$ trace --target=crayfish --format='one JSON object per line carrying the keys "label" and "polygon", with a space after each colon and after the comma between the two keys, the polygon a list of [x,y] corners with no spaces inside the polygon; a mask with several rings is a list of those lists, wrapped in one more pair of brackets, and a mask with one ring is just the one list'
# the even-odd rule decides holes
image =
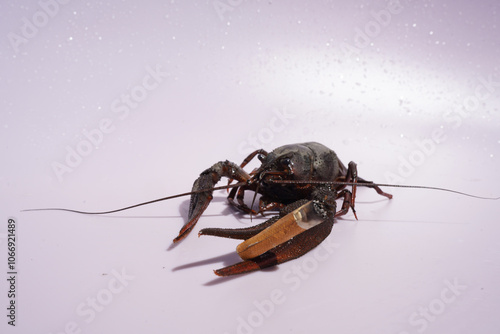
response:
{"label": "crayfish", "polygon": [[[215,271],[220,276],[239,274],[257,270],[272,266],[300,257],[321,243],[331,232],[335,218],[346,214],[351,209],[356,216],[355,206],[356,188],[357,184],[373,188],[380,194],[390,199],[392,195],[384,192],[376,185],[359,177],[355,162],[350,162],[347,167],[341,162],[335,152],[321,144],[313,142],[281,146],[269,153],[261,149],[253,152],[239,165],[226,160],[218,162],[201,173],[193,185],[187,222],[180,231],[174,242],[182,241],[193,228],[209,204],[212,199],[212,190],[222,177],[229,178],[229,185],[233,180],[240,181],[230,191],[228,198],[230,204],[243,212],[255,215],[279,208],[279,214],[256,226],[236,229],[208,228],[202,229],[198,234],[246,240],[237,247],[237,252],[244,261]],[[247,205],[244,200],[245,191],[252,191],[261,195],[257,211]],[[256,155],[262,164],[249,174],[243,169]],[[336,211],[336,199],[343,199],[342,208]],[[352,184],[352,189],[348,190],[345,184]]]}
{"label": "crayfish", "polygon": [[[392,195],[382,191],[379,186],[429,189],[447,191],[477,198],[497,200],[500,198],[481,197],[443,188],[421,186],[376,184],[358,176],[356,164],[351,161],[346,168],[334,151],[315,141],[278,147],[269,153],[262,149],[254,151],[239,165],[229,161],[221,161],[202,172],[193,185],[191,192],[166,197],[110,211],[88,212],[59,208],[31,209],[22,211],[59,210],[85,214],[108,214],[156,202],[187,195],[191,195],[187,222],[174,240],[174,244],[186,237],[194,227],[212,199],[214,190],[223,189],[231,189],[228,196],[229,203],[236,208],[252,215],[262,214],[271,210],[279,210],[279,214],[258,225],[238,229],[208,228],[200,230],[199,235],[207,235],[244,240],[236,249],[243,261],[214,271],[219,277],[245,273],[273,266],[300,257],[321,243],[331,232],[335,218],[347,214],[350,208],[357,220],[355,208],[356,190],[358,186],[373,188],[378,194],[391,199]],[[260,160],[261,166],[248,173],[243,169],[255,156]],[[244,200],[246,190],[254,193],[251,206],[247,205]],[[214,187],[223,177],[229,178],[227,186]],[[258,210],[252,209],[257,194],[260,194]],[[343,199],[341,208],[337,210],[336,200]],[[346,188],[351,185],[351,190]]]}

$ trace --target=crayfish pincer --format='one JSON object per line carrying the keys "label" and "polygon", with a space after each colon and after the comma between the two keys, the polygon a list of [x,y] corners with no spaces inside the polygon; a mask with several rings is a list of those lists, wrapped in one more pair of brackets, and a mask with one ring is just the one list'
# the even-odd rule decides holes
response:
{"label": "crayfish pincer", "polygon": [[[223,176],[229,179],[229,185],[236,179],[228,196],[229,203],[245,213],[256,214],[278,209],[280,214],[256,226],[235,229],[208,228],[200,230],[199,235],[207,235],[246,240],[237,247],[237,252],[244,261],[215,271],[217,275],[224,276],[244,273],[265,268],[300,257],[321,243],[330,233],[334,222],[334,218],[346,214],[350,208],[356,217],[355,204],[356,186],[360,185],[373,188],[381,195],[392,199],[392,195],[383,192],[376,184],[358,177],[356,163],[350,162],[347,167],[339,160],[335,152],[321,144],[313,142],[281,146],[269,153],[261,149],[251,153],[239,166],[227,160],[218,162],[201,173],[193,185],[188,217],[188,221],[174,240],[176,242],[186,237],[193,228],[211,201],[214,187]],[[257,211],[247,205],[244,200],[245,191],[251,191],[260,195]],[[256,156],[260,160],[261,166],[248,173],[242,169]],[[336,211],[336,199],[344,199],[340,209]],[[351,185],[351,190],[346,189],[346,185]]]}

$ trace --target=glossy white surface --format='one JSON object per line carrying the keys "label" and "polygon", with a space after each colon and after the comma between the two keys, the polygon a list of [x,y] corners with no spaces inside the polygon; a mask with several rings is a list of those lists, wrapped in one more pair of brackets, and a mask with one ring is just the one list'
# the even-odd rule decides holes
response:
{"label": "glossy white surface", "polygon": [[60,212],[19,212],[26,208],[61,207],[92,211],[113,209],[189,190],[200,171],[225,158],[238,163],[255,148],[270,150],[283,144],[315,140],[335,150],[344,163],[356,160],[360,176],[370,180],[445,187],[485,196],[499,196],[500,142],[499,4],[495,1],[398,2],[374,1],[217,1],[165,2],[115,1],[89,3],[27,0],[0,4],[1,155],[0,258],[7,267],[7,218],[14,217],[17,223],[17,327],[7,325],[7,281],[1,279],[1,333],[412,333],[497,333],[500,323],[497,313],[500,306],[500,204],[437,191],[383,188],[395,196],[390,201],[368,189],[359,190],[357,206],[358,221],[350,214],[337,222],[330,237],[319,247],[305,256],[272,269],[227,279],[218,279],[211,270],[239,261],[235,249],[239,241],[196,236],[201,227],[239,227],[263,221],[239,214],[227,205],[224,191],[220,191],[190,236],[176,247],[170,245],[187,216],[188,198],[181,198],[107,216],[91,216]]}

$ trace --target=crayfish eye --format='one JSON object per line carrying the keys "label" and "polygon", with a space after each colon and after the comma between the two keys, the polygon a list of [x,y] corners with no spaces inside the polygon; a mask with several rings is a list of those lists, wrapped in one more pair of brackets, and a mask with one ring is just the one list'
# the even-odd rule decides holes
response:
{"label": "crayfish eye", "polygon": [[261,153],[259,154],[257,155],[259,156],[257,156],[260,161],[263,162],[264,162],[264,161],[266,157],[267,156]]}
{"label": "crayfish eye", "polygon": [[286,166],[290,165],[291,161],[291,159],[289,158],[282,158],[284,159],[280,159],[282,160],[280,161],[282,165]]}

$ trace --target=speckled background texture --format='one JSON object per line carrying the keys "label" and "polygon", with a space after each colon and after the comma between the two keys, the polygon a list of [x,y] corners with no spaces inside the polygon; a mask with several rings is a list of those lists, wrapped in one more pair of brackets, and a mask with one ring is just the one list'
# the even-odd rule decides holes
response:
{"label": "speckled background texture", "polygon": [[[319,247],[302,257],[272,269],[226,279],[217,278],[212,271],[239,261],[235,249],[240,241],[196,235],[204,227],[243,227],[262,222],[265,218],[240,214],[226,203],[226,191],[219,191],[191,234],[174,248],[171,242],[187,219],[188,196],[106,216],[92,216],[58,211],[21,212],[25,209],[59,207],[90,211],[108,210],[188,191],[201,171],[225,158],[239,164],[255,148],[271,149],[287,144],[316,140],[334,150],[345,164],[356,161],[360,177],[379,182],[444,187],[488,197],[500,197],[500,67],[499,1],[218,1],[117,1],[19,0],[0,3],[0,184],[1,194],[0,217],[0,328],[2,333],[338,333],[345,334],[498,333],[500,326],[500,242],[499,203],[438,191],[381,187],[395,196],[391,201],[368,189],[359,189],[356,205],[358,220],[351,213],[337,220],[329,237]],[[15,222],[15,265],[8,269],[9,219]],[[14,326],[8,324],[11,302],[15,302]],[[249,173],[258,163],[257,159],[245,168]]]}

